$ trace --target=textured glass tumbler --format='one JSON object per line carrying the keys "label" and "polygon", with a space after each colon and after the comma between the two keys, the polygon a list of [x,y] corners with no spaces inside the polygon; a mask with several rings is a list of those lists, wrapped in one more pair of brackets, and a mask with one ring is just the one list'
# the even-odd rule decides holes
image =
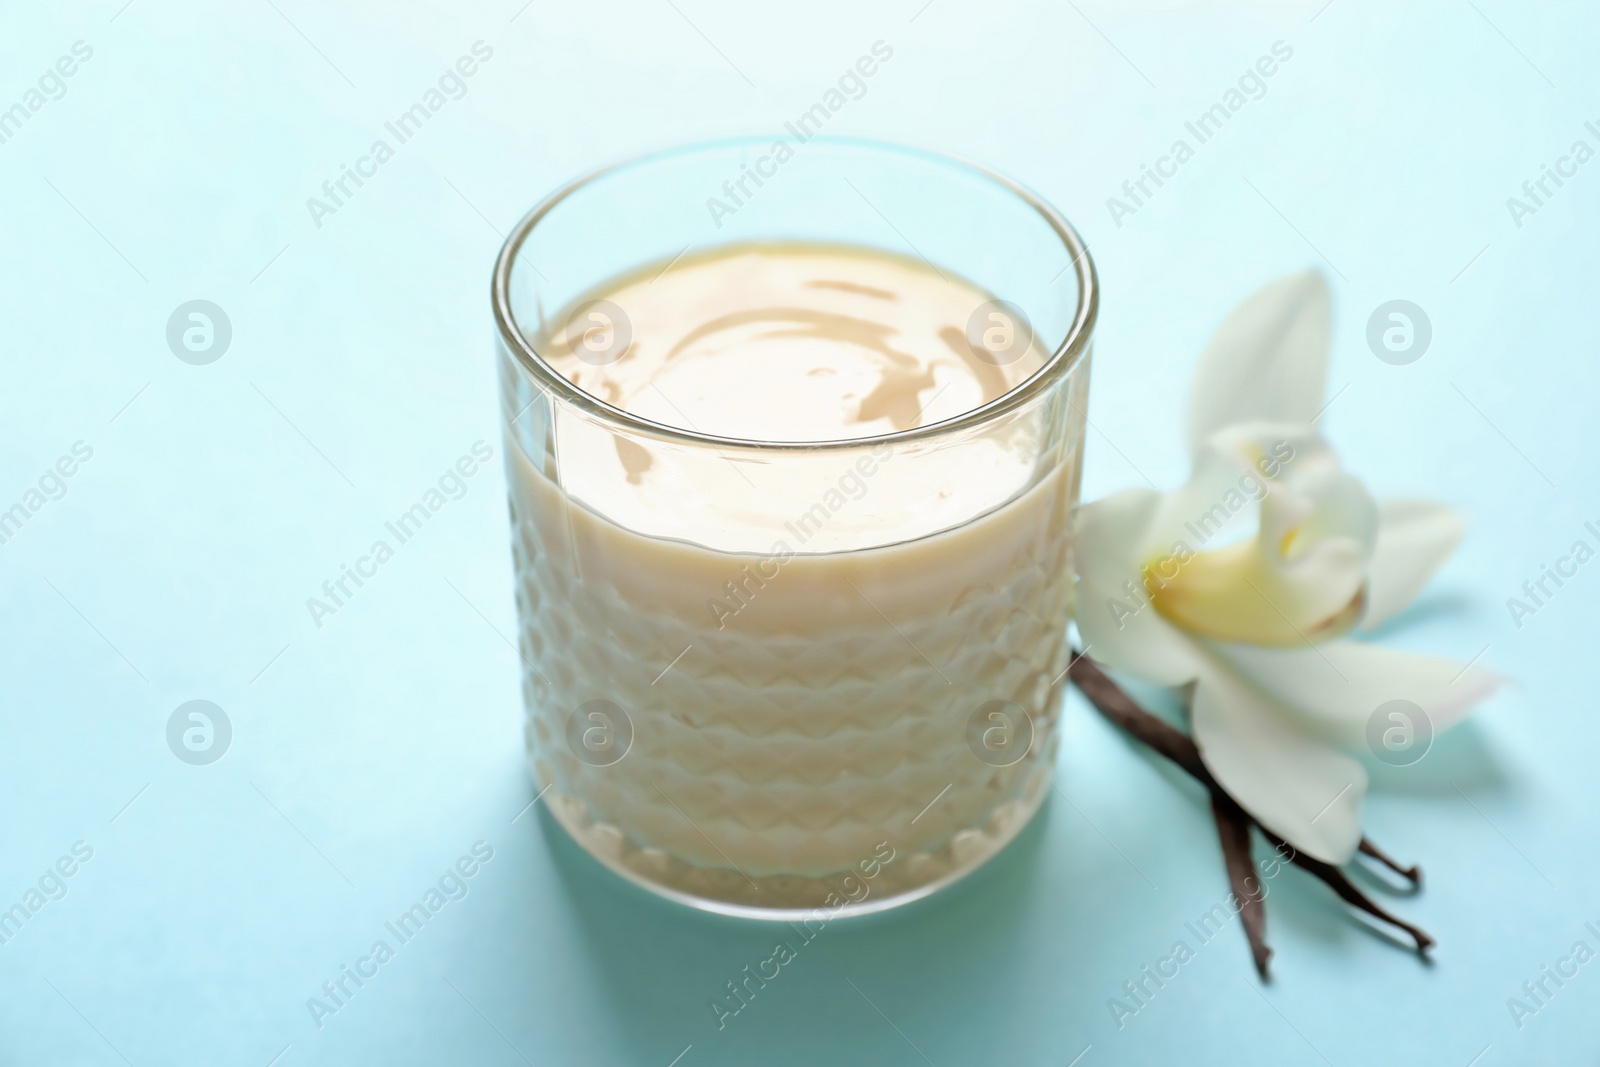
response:
{"label": "textured glass tumbler", "polygon": [[[503,247],[493,277],[529,760],[551,814],[589,854],[639,885],[696,907],[749,917],[806,920],[878,910],[925,895],[978,866],[1020,832],[1050,789],[1073,594],[1071,516],[1078,492],[1091,336],[1098,302],[1093,267],[1078,235],[1056,211],[1017,184],[974,165],[916,150],[852,139],[738,139],[677,149],[607,168],[555,192],[522,220]],[[577,314],[609,330],[627,330],[590,301],[606,281],[644,269],[665,271],[688,252],[763,242],[844,245],[916,258],[997,298],[975,309],[968,338],[994,325],[1028,331],[1047,356],[1041,370],[999,398],[944,422],[869,438],[807,442],[730,439],[646,420],[579,390],[540,356],[556,324]],[[574,458],[590,447],[649,449],[652,475],[697,488],[682,505],[704,537],[661,536],[644,517],[608,506],[612,488],[575,481]],[[972,515],[940,508],[950,470],[998,449],[1026,457],[1023,483]],[[758,520],[787,531],[770,550],[732,550],[714,532]],[[899,531],[876,544],[830,547],[827,522],[848,507],[850,527]]]}

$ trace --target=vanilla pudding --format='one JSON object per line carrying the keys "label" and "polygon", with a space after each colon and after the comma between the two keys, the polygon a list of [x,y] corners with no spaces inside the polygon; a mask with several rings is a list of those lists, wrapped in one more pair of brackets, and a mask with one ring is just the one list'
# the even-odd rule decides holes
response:
{"label": "vanilla pudding", "polygon": [[[946,439],[899,442],[891,435],[942,422],[999,399],[1038,372],[1052,354],[982,291],[946,269],[864,248],[775,244],[734,246],[656,264],[603,286],[529,330],[530,347],[564,379],[611,408],[713,440],[693,443],[619,424],[604,410],[532,401],[508,426],[508,460],[530,757],[553,814],[588,850],[635,879],[682,897],[767,915],[889,899],[926,890],[978,864],[1018,832],[1048,790],[1071,604],[1069,513],[1076,496],[1081,433],[1062,430],[1087,381],[1081,369],[1059,394]],[[816,448],[765,448],[757,442],[816,442]]]}

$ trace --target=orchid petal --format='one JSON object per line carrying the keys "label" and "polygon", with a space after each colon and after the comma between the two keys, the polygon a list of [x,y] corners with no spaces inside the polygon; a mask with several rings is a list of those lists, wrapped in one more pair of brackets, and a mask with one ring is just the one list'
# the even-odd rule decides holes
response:
{"label": "orchid petal", "polygon": [[1245,299],[1217,330],[1200,359],[1193,380],[1189,426],[1190,453],[1197,455],[1205,442],[1218,430],[1236,423],[1258,420],[1312,424],[1323,406],[1331,332],[1330,297],[1321,273],[1308,271],[1272,282]]}
{"label": "orchid petal", "polygon": [[1189,482],[1163,495],[1161,509],[1154,521],[1155,541],[1166,544],[1181,540],[1194,551],[1230,541],[1234,529],[1253,528],[1259,502],[1266,498],[1276,481],[1289,476],[1288,466],[1325,453],[1336,467],[1326,443],[1307,425],[1265,422],[1235,424],[1213,434],[1195,455]]}
{"label": "orchid petal", "polygon": [[1300,650],[1255,648],[1239,645],[1211,645],[1211,651],[1244,679],[1329,742],[1356,750],[1370,746],[1369,722],[1390,701],[1404,700],[1420,708],[1433,735],[1450,728],[1496,689],[1503,679],[1489,670],[1439,657],[1399,651],[1367,643],[1340,641]]}
{"label": "orchid petal", "polygon": [[1153,523],[1161,503],[1161,495],[1150,490],[1128,490],[1083,507],[1079,514],[1075,561],[1079,577],[1076,619],[1087,653],[1106,665],[1128,671],[1158,684],[1178,686],[1192,680],[1199,663],[1192,640],[1150,608],[1147,593],[1141,585],[1143,561],[1153,541]]}
{"label": "orchid petal", "polygon": [[1193,733],[1204,763],[1221,785],[1255,820],[1305,853],[1329,863],[1342,864],[1352,856],[1361,838],[1360,809],[1367,783],[1367,772],[1358,762],[1331,747],[1302,726],[1275,701],[1228,670],[1214,668],[1203,673],[1193,700]]}
{"label": "orchid petal", "polygon": [[1369,569],[1369,587],[1366,612],[1361,624],[1363,629],[1375,628],[1408,605],[1457,546],[1464,534],[1464,524],[1454,512],[1442,503],[1414,498],[1383,501],[1379,510],[1376,547]]}

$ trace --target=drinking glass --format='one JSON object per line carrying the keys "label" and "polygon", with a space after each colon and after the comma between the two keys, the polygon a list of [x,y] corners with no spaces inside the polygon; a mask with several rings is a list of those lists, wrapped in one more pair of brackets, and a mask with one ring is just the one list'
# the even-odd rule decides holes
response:
{"label": "drinking glass", "polygon": [[[1051,787],[1073,599],[1072,511],[1077,499],[1097,283],[1085,245],[1059,212],[1016,183],[979,166],[925,151],[845,138],[741,138],[678,148],[608,167],[553,192],[515,227],[493,273],[527,749],[548,813],[590,856],[644,888],[694,906],[734,915],[813,922],[890,907],[928,894],[982,864],[1023,829]],[[868,438],[803,442],[725,438],[642,418],[578,389],[540,355],[558,338],[612,352],[630,329],[624,310],[592,302],[608,281],[723,246],[801,242],[860,248],[916,258],[995,297],[974,309],[967,334],[991,358],[1021,332],[1047,353],[1042,368],[1006,394],[952,419]],[[647,451],[653,476],[696,489],[676,508],[641,511],[623,484],[601,484],[579,460],[591,448]],[[948,478],[999,452],[1027,457],[1021,483],[950,496]],[[727,537],[755,521],[781,532],[769,549]]]}

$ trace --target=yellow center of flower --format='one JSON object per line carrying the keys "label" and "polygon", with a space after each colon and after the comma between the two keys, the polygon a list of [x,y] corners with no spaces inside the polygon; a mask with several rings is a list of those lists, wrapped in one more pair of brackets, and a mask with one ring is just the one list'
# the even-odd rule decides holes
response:
{"label": "yellow center of flower", "polygon": [[1280,541],[1278,557],[1270,558],[1258,537],[1184,558],[1168,557],[1145,564],[1144,579],[1156,610],[1171,622],[1200,637],[1267,647],[1293,647],[1326,640],[1346,633],[1358,621],[1365,602],[1365,582],[1351,581],[1340,546],[1330,546],[1326,557],[1289,564],[1286,554],[1297,538],[1293,530]]}

